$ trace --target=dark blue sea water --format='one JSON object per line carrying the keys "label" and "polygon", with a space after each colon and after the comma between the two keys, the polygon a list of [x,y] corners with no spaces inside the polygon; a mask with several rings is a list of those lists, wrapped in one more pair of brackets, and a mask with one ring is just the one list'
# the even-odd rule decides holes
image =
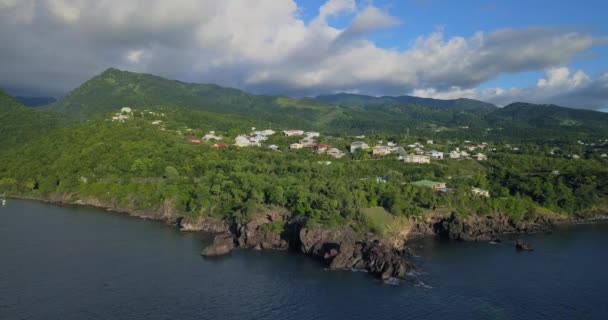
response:
{"label": "dark blue sea water", "polygon": [[184,234],[162,224],[88,208],[62,208],[34,202],[10,200],[7,207],[0,207],[0,319],[367,319],[608,319],[608,225],[589,225],[564,228],[550,235],[537,235],[524,237],[537,248],[535,252],[516,252],[511,244],[493,245],[486,243],[449,243],[429,239],[422,241],[416,261],[423,273],[401,286],[385,285],[364,273],[326,271],[310,258],[285,252],[238,251],[227,257],[211,260],[202,258],[198,253],[209,238],[196,234]]}

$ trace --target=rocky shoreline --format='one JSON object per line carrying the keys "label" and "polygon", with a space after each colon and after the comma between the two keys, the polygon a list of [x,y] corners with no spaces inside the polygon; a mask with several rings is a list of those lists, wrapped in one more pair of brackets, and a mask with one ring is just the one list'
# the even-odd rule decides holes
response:
{"label": "rocky shoreline", "polygon": [[[549,232],[557,225],[601,221],[608,220],[608,215],[602,212],[597,212],[589,216],[569,218],[546,217],[540,216],[530,221],[514,221],[504,215],[470,216],[464,218],[455,214],[431,216],[413,221],[406,233],[406,239],[382,239],[372,234],[356,234],[349,228],[329,228],[307,225],[305,217],[294,215],[284,208],[274,208],[261,211],[245,222],[239,223],[203,217],[185,217],[172,209],[171,203],[166,203],[157,211],[146,211],[129,208],[120,208],[105,204],[95,199],[68,201],[62,197],[47,199],[13,196],[12,198],[40,201],[61,206],[87,206],[130,215],[138,218],[161,221],[174,226],[185,232],[202,232],[215,234],[213,243],[202,250],[201,255],[211,257],[229,254],[235,248],[258,250],[292,250],[315,258],[330,270],[362,270],[384,280],[405,278],[408,272],[416,267],[410,262],[413,253],[407,245],[408,240],[419,237],[435,236],[458,241],[494,241],[504,234],[523,234]],[[280,228],[268,227],[274,225]]]}
{"label": "rocky shoreline", "polygon": [[[405,278],[406,273],[414,267],[409,261],[411,254],[407,248],[395,248],[378,239],[368,236],[360,237],[347,228],[326,229],[318,226],[306,227],[306,218],[294,216],[284,209],[277,209],[256,215],[246,223],[240,224],[236,223],[231,226],[230,231],[223,232],[215,236],[213,243],[203,250],[202,255],[207,256],[215,256],[229,253],[233,247],[237,247],[258,250],[268,249],[283,250],[290,249],[310,256],[320,261],[330,270],[363,270],[383,279],[398,278]],[[277,223],[282,226],[282,231],[267,230],[265,226]]]}

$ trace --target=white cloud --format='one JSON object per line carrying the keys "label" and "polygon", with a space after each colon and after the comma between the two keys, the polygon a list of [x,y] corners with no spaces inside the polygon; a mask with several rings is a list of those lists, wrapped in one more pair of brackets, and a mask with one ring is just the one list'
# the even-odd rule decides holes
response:
{"label": "white cloud", "polygon": [[141,61],[144,54],[144,51],[142,50],[129,50],[126,55],[126,59],[130,62],[135,64],[139,64]]}
{"label": "white cloud", "polygon": [[391,27],[396,25],[400,23],[399,19],[389,15],[376,7],[372,6],[368,6],[356,15],[352,22],[351,26],[346,30],[351,30],[355,32],[365,32],[373,30]]}
{"label": "white cloud", "polygon": [[[453,97],[478,95],[477,85],[503,74],[554,68],[567,65],[580,53],[605,40],[580,31],[569,29],[536,27],[476,33],[469,37],[458,36],[447,38],[441,30],[416,38],[410,47],[400,50],[380,47],[365,36],[369,32],[394,26],[400,21],[372,4],[359,8],[354,0],[329,0],[320,7],[318,17],[307,23],[299,17],[300,8],[294,0],[172,0],[104,0],[96,1],[74,0],[0,0],[0,40],[11,45],[0,49],[0,85],[24,90],[62,93],[74,87],[94,74],[110,66],[157,74],[186,81],[211,82],[261,92],[303,95],[342,91],[376,94],[404,94],[412,91],[425,96]],[[600,78],[577,73],[570,75],[558,69],[539,82],[539,87],[566,83],[579,88]],[[351,20],[345,28],[336,28],[329,24],[327,17],[343,15]],[[401,39],[404,44],[410,39]]]}
{"label": "white cloud", "polygon": [[327,17],[335,15],[342,13],[350,13],[355,12],[357,8],[355,0],[329,0],[319,8],[319,14],[318,19],[323,22]]}
{"label": "white cloud", "polygon": [[548,68],[543,78],[539,79],[535,86],[523,88],[493,88],[481,90],[477,89],[462,89],[458,87],[453,87],[443,91],[439,91],[433,88],[413,90],[412,94],[416,96],[444,99],[450,99],[462,97],[482,100],[492,102],[500,106],[519,101],[543,104],[554,104],[571,107],[594,109],[601,109],[608,106],[608,73],[604,73],[594,77],[589,76],[580,70],[572,74],[569,68],[565,67]]}

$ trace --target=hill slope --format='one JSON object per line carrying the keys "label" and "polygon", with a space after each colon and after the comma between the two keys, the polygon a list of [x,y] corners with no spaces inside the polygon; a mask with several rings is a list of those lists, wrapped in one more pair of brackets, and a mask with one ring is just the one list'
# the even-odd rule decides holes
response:
{"label": "hill slope", "polygon": [[507,130],[516,131],[523,135],[536,131],[537,133],[542,131],[553,138],[562,137],[576,137],[585,138],[585,136],[589,136],[602,138],[608,136],[608,113],[599,112],[590,110],[568,108],[554,105],[545,105],[516,102],[499,109],[487,116],[486,120],[491,127],[501,127]]}
{"label": "hill slope", "polygon": [[43,134],[66,123],[65,119],[58,114],[47,110],[34,110],[27,107],[22,104],[15,98],[9,95],[0,88],[0,150],[22,143],[38,137]]}
{"label": "hill slope", "polygon": [[320,108],[320,103],[311,99],[298,99],[250,94],[237,89],[223,87],[213,84],[204,84],[186,83],[148,74],[136,73],[111,68],[89,80],[68,94],[64,99],[50,106],[51,109],[78,119],[87,119],[101,113],[106,113],[120,108],[124,106],[135,107],[163,106],[168,107],[185,107],[195,110],[237,114],[244,115],[259,120],[264,120],[268,122],[280,122],[292,125],[309,125],[317,120],[321,116],[332,111]]}
{"label": "hill slope", "polygon": [[[527,104],[515,104],[501,109],[489,103],[468,99],[442,100],[407,96],[389,97],[376,97],[343,93],[309,98],[296,99],[283,96],[255,95],[236,89],[210,84],[185,83],[153,75],[122,71],[111,68],[86,82],[49,108],[73,118],[82,120],[89,119],[126,106],[138,108],[161,107],[181,107],[194,110],[237,115],[258,123],[278,127],[298,127],[311,130],[319,130],[331,134],[369,134],[373,133],[402,134],[410,132],[418,135],[463,138],[487,137],[487,139],[511,138],[527,140],[552,139],[564,132],[569,137],[585,138],[604,135],[608,127],[605,114],[586,110],[571,109],[554,106],[538,106]],[[503,129],[490,132],[494,128]]]}
{"label": "hill slope", "polygon": [[77,119],[90,119],[96,115],[116,110],[124,106],[136,107],[165,106],[173,107],[177,106],[197,110],[235,114],[248,117],[252,120],[266,123],[320,130],[336,134],[343,133],[350,134],[372,132],[403,133],[409,129],[422,128],[431,125],[451,125],[466,122],[478,122],[479,118],[475,113],[491,111],[495,106],[478,101],[460,100],[448,101],[408,97],[384,97],[385,100],[398,99],[398,102],[382,104],[378,102],[361,105],[354,103],[342,103],[333,99],[337,97],[358,97],[370,100],[378,99],[373,97],[340,95],[318,99],[305,98],[297,99],[281,96],[255,95],[236,89],[210,84],[185,83],[152,75],[122,71],[110,68],[81,85],[60,101],[49,108]]}
{"label": "hill slope", "polygon": [[498,108],[495,105],[477,100],[461,98],[459,99],[447,100],[417,97],[413,96],[387,96],[377,97],[362,95],[343,93],[317,96],[316,99],[320,101],[336,105],[363,107],[371,107],[387,105],[395,105],[402,106],[411,105],[440,108],[451,108],[461,110],[473,110],[494,109]]}

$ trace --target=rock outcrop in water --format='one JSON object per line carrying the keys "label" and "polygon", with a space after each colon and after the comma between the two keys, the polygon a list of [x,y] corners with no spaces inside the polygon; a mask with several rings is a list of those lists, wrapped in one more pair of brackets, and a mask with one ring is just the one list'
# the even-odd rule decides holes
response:
{"label": "rock outcrop in water", "polygon": [[407,258],[411,256],[409,250],[404,248],[400,249],[393,248],[385,244],[378,239],[358,240],[356,236],[349,230],[331,230],[319,228],[301,228],[299,237],[300,245],[300,251],[324,261],[328,268],[334,270],[348,270],[352,269],[361,270],[365,270],[371,273],[382,277],[384,279],[393,278],[404,278],[406,274],[413,266],[408,262]]}
{"label": "rock outcrop in water", "polygon": [[212,244],[208,246],[203,250],[201,254],[208,257],[219,256],[229,254],[233,250],[234,246],[234,237],[230,234],[221,234],[215,236]]}
{"label": "rock outcrop in water", "polygon": [[519,239],[515,241],[517,242],[516,243],[515,246],[517,250],[522,251],[532,251],[534,250],[532,246],[524,242],[523,240]]}
{"label": "rock outcrop in water", "polygon": [[[380,240],[355,234],[352,230],[345,228],[328,229],[317,226],[313,227],[306,227],[306,221],[303,217],[293,216],[286,210],[276,210],[255,216],[244,224],[234,224],[232,228],[234,241],[242,248],[259,249],[275,249],[282,250],[291,249],[311,256],[321,261],[329,270],[363,270],[385,279],[394,278],[404,278],[407,272],[413,268],[411,263],[407,259],[411,256],[409,250],[402,248],[394,248],[384,243]],[[230,252],[225,245],[228,241],[225,235],[221,235],[214,238],[214,243],[205,249],[206,253]],[[277,232],[276,228],[269,228],[270,224],[282,226],[281,230]]]}

